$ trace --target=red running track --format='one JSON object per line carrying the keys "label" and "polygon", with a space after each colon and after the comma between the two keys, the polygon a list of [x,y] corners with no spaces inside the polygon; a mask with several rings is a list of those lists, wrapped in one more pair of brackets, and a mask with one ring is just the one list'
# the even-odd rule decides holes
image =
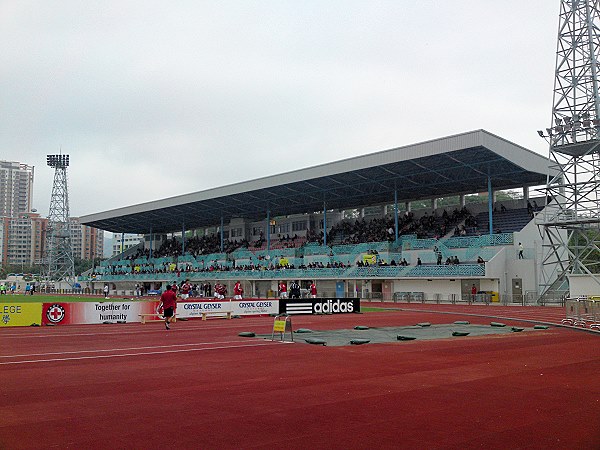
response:
{"label": "red running track", "polygon": [[[518,449],[557,448],[600,449],[600,335],[561,327],[502,335],[342,347],[274,343],[263,340],[237,337],[242,330],[270,334],[273,319],[267,316],[244,319],[177,322],[168,333],[160,323],[0,329],[0,449],[97,448],[292,449],[362,449],[366,448],[449,449],[461,448]],[[293,317],[294,328],[341,329],[357,325],[380,326],[411,325],[418,322],[447,323],[460,319],[485,324],[501,316],[499,307],[473,307],[452,312],[453,305],[421,305],[439,312],[391,311],[353,315]],[[521,320],[502,320],[509,325],[532,325]],[[529,307],[532,315],[543,310]],[[518,310],[509,307],[510,317]],[[395,305],[414,309],[416,305]]]}

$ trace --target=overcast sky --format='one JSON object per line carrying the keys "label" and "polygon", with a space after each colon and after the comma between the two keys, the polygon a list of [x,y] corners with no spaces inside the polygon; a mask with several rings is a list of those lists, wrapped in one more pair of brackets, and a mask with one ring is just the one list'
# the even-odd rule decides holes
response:
{"label": "overcast sky", "polygon": [[535,131],[550,125],[559,0],[411,0],[369,1],[338,0],[90,1],[0,0],[0,159],[35,165],[34,206],[44,217],[48,214],[54,170],[46,166],[46,154],[70,154],[69,188],[71,216],[79,216],[206,189],[482,128],[546,156],[548,147]]}

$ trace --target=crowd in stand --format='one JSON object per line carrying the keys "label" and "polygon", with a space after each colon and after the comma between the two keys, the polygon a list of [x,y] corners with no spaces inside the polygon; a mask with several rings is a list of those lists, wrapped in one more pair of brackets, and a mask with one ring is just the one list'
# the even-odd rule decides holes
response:
{"label": "crowd in stand", "polygon": [[[296,269],[293,264],[247,264],[243,265],[229,264],[218,264],[217,260],[205,265],[203,261],[200,266],[187,263],[166,262],[162,263],[133,263],[137,258],[150,258],[150,250],[138,248],[137,252],[125,258],[131,261],[130,267],[108,266],[107,273],[111,275],[124,275],[132,272],[137,274],[174,273],[178,275],[182,272],[245,271]],[[477,228],[477,221],[466,208],[454,209],[451,214],[444,210],[441,215],[426,213],[417,220],[410,210],[399,217],[399,234],[416,234],[418,238],[439,238],[448,234],[454,226],[454,236],[466,235],[466,228]],[[367,242],[395,241],[395,219],[391,217],[380,217],[368,221],[364,219],[352,221],[344,220],[331,227],[327,235],[327,244],[355,244]],[[219,235],[193,236],[185,240],[185,253],[196,257],[221,252],[221,240]],[[163,242],[152,254],[153,258],[169,257],[176,258],[183,254],[184,247],[181,239],[173,238]],[[257,248],[264,246],[264,237],[262,233],[257,241],[249,242],[245,240],[223,240],[224,253],[231,254],[235,249],[252,247]],[[278,243],[279,248],[295,247],[299,242],[305,244],[304,238],[300,239],[296,236],[278,235],[272,240]],[[327,268],[343,268],[349,266],[339,262],[326,262],[298,266],[299,269]],[[312,229],[307,232],[306,243],[313,242],[323,243],[323,233],[319,237]],[[403,266],[408,264],[405,259],[397,262],[391,261],[390,266]],[[446,264],[456,264],[457,257],[446,260]],[[357,266],[364,266],[369,264],[359,261]],[[380,260],[376,265],[389,265]],[[266,257],[257,256],[258,261]],[[442,263],[438,254],[438,264]]]}
{"label": "crowd in stand", "polygon": [[[445,209],[440,216],[435,211],[431,214],[426,213],[416,220],[413,212],[408,211],[398,218],[398,235],[414,234],[419,238],[440,238],[446,235],[455,227],[454,235],[463,235],[464,225],[460,222],[464,220],[466,226],[477,227],[476,221],[467,208],[455,209],[450,214]],[[373,242],[394,241],[396,237],[395,228],[395,218],[387,216],[380,218],[375,218],[369,221],[364,219],[352,221],[344,220],[333,226],[327,234],[327,243],[354,244],[366,242]],[[314,233],[309,233],[308,240],[322,245],[324,240],[321,232],[320,236]]]}

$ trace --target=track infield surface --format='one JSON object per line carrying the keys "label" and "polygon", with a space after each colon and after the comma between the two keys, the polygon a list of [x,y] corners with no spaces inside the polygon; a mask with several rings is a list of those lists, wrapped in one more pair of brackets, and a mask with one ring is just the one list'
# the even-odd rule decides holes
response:
{"label": "track infield surface", "polygon": [[[443,449],[524,449],[551,448],[600,449],[600,334],[560,327],[518,333],[344,346],[299,345],[238,336],[242,331],[271,334],[273,317],[247,317],[235,320],[179,321],[167,332],[161,323],[17,328],[0,328],[0,449],[94,448],[301,449]],[[411,326],[417,323],[448,324],[460,319],[484,326],[498,320],[510,326],[532,327],[534,323],[559,323],[565,309],[533,307],[526,308],[440,305],[389,305],[396,310],[343,315],[292,317],[294,329],[333,330],[363,325],[371,327]]]}

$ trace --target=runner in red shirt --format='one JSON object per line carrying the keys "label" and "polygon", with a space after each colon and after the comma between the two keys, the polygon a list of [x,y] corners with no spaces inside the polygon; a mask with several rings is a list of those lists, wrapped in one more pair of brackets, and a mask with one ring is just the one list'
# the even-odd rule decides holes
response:
{"label": "runner in red shirt", "polygon": [[177,299],[175,292],[170,285],[166,285],[166,290],[162,293],[158,309],[159,313],[162,312],[165,319],[165,326],[167,330],[169,330],[172,317],[174,317],[176,311]]}
{"label": "runner in red shirt", "polygon": [[312,298],[316,298],[317,296],[317,291],[316,286],[314,282],[315,281],[311,282],[310,289],[311,296]]}

